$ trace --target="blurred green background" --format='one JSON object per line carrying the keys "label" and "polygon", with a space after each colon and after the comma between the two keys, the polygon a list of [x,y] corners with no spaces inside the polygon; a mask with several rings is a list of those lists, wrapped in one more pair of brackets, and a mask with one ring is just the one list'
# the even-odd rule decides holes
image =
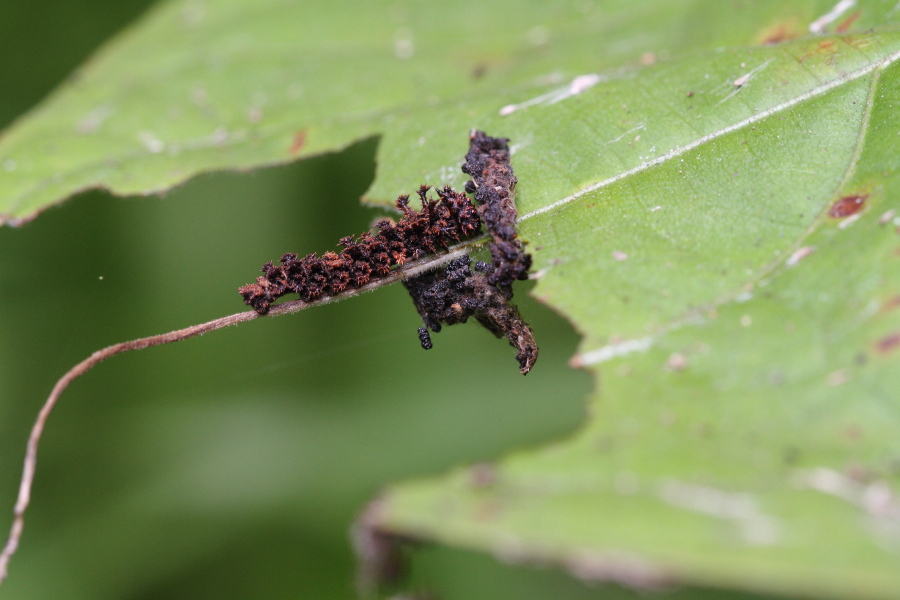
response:
{"label": "blurred green background", "polygon": [[[347,532],[355,517],[387,482],[428,474],[561,437],[578,427],[590,378],[566,366],[578,338],[563,320],[519,291],[520,304],[541,342],[541,360],[527,379],[519,375],[512,348],[475,325],[450,328],[435,336],[435,349],[422,352],[415,332],[420,320],[401,286],[292,316],[250,323],[171,346],[115,357],[74,384],[65,394],[47,429],[24,538],[0,598],[117,598],[354,598],[354,559]],[[357,202],[373,177],[377,139],[368,139],[340,153],[277,169],[206,175],[162,197],[117,199],[101,192],[88,192],[18,229],[0,228],[0,516],[5,537],[20,475],[26,437],[37,410],[57,378],[90,353],[109,344],[179,328],[243,310],[236,287],[254,279],[261,264],[286,252],[325,251],[342,235],[364,231],[377,214]],[[46,95],[108,37],[139,16],[149,1],[3,1],[0,31],[0,122],[4,127]],[[582,598],[631,595],[616,588],[591,588],[554,571],[502,566],[489,557],[426,547],[416,552],[407,589],[437,591],[440,598]]]}

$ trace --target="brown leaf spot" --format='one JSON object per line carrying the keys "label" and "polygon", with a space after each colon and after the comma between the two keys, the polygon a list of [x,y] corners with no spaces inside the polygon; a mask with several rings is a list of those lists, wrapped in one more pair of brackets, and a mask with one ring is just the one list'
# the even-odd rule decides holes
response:
{"label": "brown leaf spot", "polygon": [[818,50],[806,53],[798,58],[798,62],[802,63],[809,57],[820,53],[824,53],[834,46],[834,40],[825,40],[821,41],[818,45]]}
{"label": "brown leaf spot", "polygon": [[791,20],[787,22],[776,23],[763,29],[756,37],[761,45],[772,45],[788,41],[796,38],[805,33],[799,27],[797,21]]}
{"label": "brown leaf spot", "polygon": [[796,17],[787,17],[774,22],[757,31],[754,39],[757,44],[768,46],[790,41],[806,34],[806,22]]}
{"label": "brown leaf spot", "polygon": [[853,215],[861,210],[869,194],[861,195],[856,194],[842,197],[834,203],[829,211],[829,216],[836,218],[844,218]]}
{"label": "brown leaf spot", "polygon": [[469,482],[472,487],[477,488],[486,488],[495,484],[497,480],[497,470],[495,465],[491,463],[478,463],[470,467],[469,474]]}
{"label": "brown leaf spot", "polygon": [[886,301],[881,309],[886,312],[900,307],[900,295],[895,295]]}
{"label": "brown leaf spot", "polygon": [[878,340],[875,344],[875,348],[879,353],[884,354],[897,350],[900,346],[900,332],[895,332]]}
{"label": "brown leaf spot", "polygon": [[295,155],[301,151],[305,144],[307,134],[306,130],[301,130],[295,134],[292,144],[289,151],[290,154]]}
{"label": "brown leaf spot", "polygon": [[835,29],[836,33],[843,33],[847,32],[855,21],[860,17],[861,13],[860,11],[856,11],[841,22]]}
{"label": "brown leaf spot", "polygon": [[863,465],[856,462],[850,462],[843,469],[845,476],[854,481],[860,483],[864,483],[871,479],[872,475],[869,469]]}

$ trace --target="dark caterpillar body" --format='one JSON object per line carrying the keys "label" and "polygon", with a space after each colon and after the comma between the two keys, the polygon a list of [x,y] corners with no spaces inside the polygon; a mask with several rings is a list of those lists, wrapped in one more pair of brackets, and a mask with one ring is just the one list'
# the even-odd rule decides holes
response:
{"label": "dark caterpillar body", "polygon": [[310,254],[302,258],[292,253],[285,254],[277,265],[267,262],[256,282],[239,288],[244,301],[260,314],[265,314],[276,299],[295,292],[306,302],[358,287],[389,274],[393,267],[448,248],[449,244],[479,233],[483,223],[492,237],[489,246],[492,264],[478,262],[473,270],[468,255],[450,262],[446,267],[408,278],[404,282],[425,325],[419,328],[419,338],[423,348],[430,349],[433,344],[428,329],[438,333],[443,325],[464,324],[471,316],[498,337],[506,337],[516,350],[521,372],[526,375],[537,359],[538,349],[531,330],[511,301],[513,281],[527,279],[532,260],[517,237],[516,222],[517,215],[513,195],[517,181],[511,166],[507,139],[490,137],[478,130],[470,135],[470,146],[462,170],[474,178],[466,184],[466,191],[475,195],[478,207],[465,195],[447,187],[435,189],[438,199],[427,198],[429,187],[422,185],[418,192],[423,207],[419,212],[408,206],[409,196],[400,196],[396,203],[403,216],[395,223],[387,219],[377,222],[378,234],[364,233],[355,239],[350,235],[338,241],[343,250],[322,255]]}
{"label": "dark caterpillar body", "polygon": [[527,279],[532,260],[524,251],[522,242],[517,238],[514,192],[517,181],[511,166],[507,139],[491,137],[480,131],[474,131],[470,137],[470,148],[461,171],[472,176],[473,180],[466,183],[466,191],[475,195],[479,216],[493,239],[489,246],[493,264],[478,262],[471,269],[471,260],[468,256],[452,261],[444,268],[408,279],[404,282],[425,325],[418,333],[424,349],[431,349],[432,343],[428,330],[439,332],[443,324],[452,325],[466,322],[471,316],[497,337],[505,337],[516,350],[521,373],[528,374],[538,356],[538,348],[529,325],[522,319],[516,306],[510,303],[513,294],[512,285],[514,281]]}
{"label": "dark caterpillar body", "polygon": [[490,248],[494,270],[488,276],[489,284],[510,290],[514,280],[527,280],[532,261],[531,255],[524,253],[522,242],[517,239],[517,212],[514,202],[514,192],[517,181],[510,163],[508,139],[490,137],[480,131],[474,131],[470,138],[470,149],[466,156],[466,161],[462,168],[463,172],[473,177],[473,181],[466,183],[466,191],[474,190],[475,200],[480,204],[479,213],[486,228],[493,238]]}
{"label": "dark caterpillar body", "polygon": [[471,269],[471,259],[466,255],[449,263],[445,268],[430,272],[405,280],[404,284],[413,299],[415,305],[426,326],[419,328],[419,337],[424,349],[430,349],[433,345],[427,329],[440,333],[443,324],[452,325],[466,322],[471,316],[497,337],[505,337],[516,350],[521,373],[528,374],[538,356],[538,348],[529,325],[522,319],[516,306],[509,302],[512,294],[490,283],[491,275],[497,273],[492,266],[483,262],[477,262]]}

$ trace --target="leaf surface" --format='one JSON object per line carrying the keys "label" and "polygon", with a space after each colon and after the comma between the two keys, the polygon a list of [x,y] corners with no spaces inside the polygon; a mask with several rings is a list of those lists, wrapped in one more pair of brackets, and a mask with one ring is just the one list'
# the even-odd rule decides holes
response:
{"label": "leaf surface", "polygon": [[[504,559],[560,563],[577,576],[651,586],[675,581],[827,597],[895,597],[900,585],[900,501],[898,497],[900,309],[900,180],[896,155],[900,85],[896,33],[877,35],[881,49],[867,58],[853,50],[861,38],[830,38],[689,59],[568,101],[566,121],[584,136],[572,145],[592,152],[567,153],[568,134],[560,136],[548,161],[579,189],[559,201],[528,194],[543,175],[523,157],[516,164],[523,187],[522,236],[531,241],[540,279],[534,293],[569,317],[585,338],[574,363],[595,372],[597,393],[590,399],[590,420],[574,438],[547,448],[515,454],[489,467],[462,470],[444,478],[395,486],[379,504],[378,523],[386,529],[493,552]],[[615,125],[595,115],[615,110],[604,91],[629,107],[625,125],[640,130],[617,140]],[[727,85],[738,63],[759,71],[743,89]],[[607,161],[620,164],[591,181],[582,165]],[[843,48],[815,63],[820,47]],[[559,197],[565,184],[561,177],[550,186]],[[691,100],[672,90],[695,89]]]}
{"label": "leaf surface", "polygon": [[[563,88],[579,75],[598,74],[605,79],[631,79],[646,63],[680,52],[790,38],[804,33],[803,25],[824,8],[823,2],[805,2],[789,8],[773,5],[748,8],[744,19],[735,20],[729,7],[710,1],[616,2],[555,5],[542,2],[331,2],[327,6],[278,0],[172,0],[158,4],[144,19],[118,36],[43,102],[0,135],[0,222],[20,223],[78,191],[101,187],[119,195],[159,193],[202,172],[220,169],[249,169],[340,149],[361,138],[383,134],[379,175],[368,196],[371,201],[389,204],[426,178],[430,183],[462,182],[457,167],[469,127],[490,125],[499,108]],[[876,3],[853,24],[858,29],[896,19],[887,3]],[[502,123],[503,134],[527,142],[527,122]],[[542,192],[543,199],[578,187],[565,180]],[[550,163],[543,187],[565,175]]]}

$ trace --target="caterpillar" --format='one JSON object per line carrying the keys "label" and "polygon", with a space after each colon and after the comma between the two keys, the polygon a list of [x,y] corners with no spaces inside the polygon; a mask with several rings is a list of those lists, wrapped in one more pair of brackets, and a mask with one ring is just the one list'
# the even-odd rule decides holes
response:
{"label": "caterpillar", "polygon": [[334,295],[347,289],[361,287],[373,279],[386,276],[394,266],[400,266],[411,260],[447,249],[449,244],[481,232],[481,220],[475,208],[466,196],[447,187],[436,190],[438,200],[429,199],[427,194],[430,188],[424,185],[417,191],[423,205],[420,211],[409,208],[409,195],[400,196],[395,204],[403,216],[396,224],[386,218],[375,224],[379,230],[375,236],[367,232],[354,239],[351,235],[338,241],[343,248],[340,252],[327,252],[320,257],[313,253],[300,258],[294,253],[284,254],[277,265],[270,262],[261,267],[263,274],[255,282],[238,288],[243,300],[261,315],[267,313],[272,302],[285,295],[295,293],[308,303],[324,295]]}
{"label": "caterpillar", "polygon": [[494,271],[488,275],[489,283],[502,289],[510,289],[514,280],[526,280],[532,263],[531,255],[524,252],[522,242],[518,240],[516,223],[517,215],[513,194],[517,181],[510,163],[508,139],[490,137],[480,131],[474,131],[470,137],[470,149],[466,156],[462,171],[474,179],[466,183],[466,192],[473,193],[479,205],[479,214],[494,241],[489,245]]}
{"label": "caterpillar", "polygon": [[527,279],[532,260],[517,237],[516,221],[517,217],[513,194],[517,181],[510,163],[508,139],[491,137],[480,131],[474,131],[470,136],[470,148],[461,171],[473,177],[466,184],[466,192],[473,194],[478,205],[477,212],[493,240],[489,245],[492,263],[476,262],[473,270],[471,258],[465,256],[450,262],[446,268],[407,279],[404,283],[425,325],[418,332],[423,348],[429,349],[433,346],[428,330],[439,332],[444,324],[465,323],[471,316],[498,338],[505,336],[516,350],[521,374],[528,374],[539,354],[531,327],[522,319],[516,306],[510,303],[513,295],[512,286],[514,281]]}
{"label": "caterpillar", "polygon": [[529,372],[537,357],[537,347],[530,328],[521,318],[516,307],[510,303],[513,281],[527,279],[532,260],[517,237],[513,192],[517,181],[509,161],[508,139],[494,138],[475,130],[470,136],[470,147],[461,170],[473,177],[466,184],[466,193],[474,194],[477,207],[467,196],[447,186],[435,189],[437,199],[428,198],[430,187],[422,185],[417,192],[423,207],[418,211],[409,207],[409,195],[401,195],[395,203],[402,216],[396,223],[387,218],[376,222],[377,234],[366,232],[357,237],[347,236],[338,241],[343,250],[318,256],[314,253],[300,258],[294,253],[283,254],[278,264],[266,263],[256,282],[238,288],[245,303],[261,314],[266,314],[273,302],[287,294],[298,294],[305,302],[362,286],[374,279],[385,277],[395,267],[429,254],[448,249],[450,244],[480,233],[484,224],[493,239],[490,244],[491,264],[477,262],[473,272],[468,255],[450,262],[447,267],[408,278],[404,283],[425,325],[418,330],[422,348],[432,348],[429,329],[438,333],[443,325],[462,323],[473,317],[498,337],[506,336],[515,349],[522,374]]}

